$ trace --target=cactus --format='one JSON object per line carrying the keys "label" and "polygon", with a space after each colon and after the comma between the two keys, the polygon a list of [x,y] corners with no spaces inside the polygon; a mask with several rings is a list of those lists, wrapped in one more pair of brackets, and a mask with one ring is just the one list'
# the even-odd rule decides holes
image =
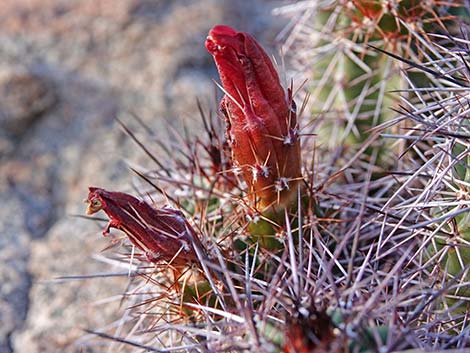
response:
{"label": "cactus", "polygon": [[[429,85],[413,92],[414,98],[402,108],[403,118],[412,122],[416,126],[405,135],[395,134],[395,138],[408,141],[409,152],[403,155],[403,162],[407,172],[403,173],[397,191],[387,203],[386,210],[398,217],[394,227],[396,231],[418,238],[421,245],[417,247],[414,261],[421,280],[421,287],[429,293],[428,301],[423,304],[423,311],[416,323],[431,331],[436,344],[458,347],[468,346],[469,342],[465,337],[470,329],[466,318],[469,311],[470,293],[468,289],[470,261],[469,235],[468,231],[469,213],[467,202],[469,176],[468,149],[467,139],[469,135],[467,120],[468,91],[469,83],[466,67],[468,60],[468,52],[461,46],[465,39],[454,37],[437,35],[429,45],[436,54],[437,59],[423,65],[415,65],[415,68],[429,75]],[[443,74],[436,68],[445,67],[447,72]],[[406,193],[407,199],[401,197]]]}
{"label": "cactus", "polygon": [[[402,82],[428,84],[425,90],[406,91],[398,118],[392,121],[382,108],[386,105],[398,107],[383,95],[390,82],[357,76],[345,104],[372,126],[370,119],[389,120],[380,131],[399,141],[408,152],[402,155],[401,168],[393,175],[371,176],[378,169],[361,128],[353,118],[345,130],[358,131],[353,140],[359,152],[339,169],[336,162],[350,153],[331,155],[328,146],[319,146],[298,126],[294,110],[292,89],[285,93],[269,59],[253,37],[222,25],[212,29],[206,44],[218,67],[225,95],[221,105],[229,127],[225,137],[218,117],[206,115],[199,105],[206,136],[174,136],[163,150],[169,153],[163,162],[153,155],[149,156],[159,166],[156,170],[135,170],[141,195],[149,195],[156,205],[173,205],[156,207],[130,195],[91,188],[87,201],[90,214],[103,209],[111,220],[110,225],[130,237],[120,255],[110,255],[113,261],[123,266],[133,265],[125,298],[128,309],[120,322],[97,335],[113,340],[115,345],[125,344],[145,350],[273,352],[395,352],[405,349],[461,348],[470,345],[467,317],[468,249],[467,174],[467,109],[466,54],[460,46],[467,41],[453,37],[423,36],[423,32],[399,32],[410,41],[406,47],[402,38],[394,38],[414,61],[413,52],[423,54],[414,65],[416,73],[400,74],[400,86]],[[328,19],[336,13],[335,21],[349,13],[352,22],[369,18],[373,32],[348,39],[347,43],[391,40],[397,29],[384,30],[388,18],[374,2],[356,1],[347,7],[343,1],[328,9]],[[377,72],[401,66],[393,58],[368,49],[350,60],[358,67],[375,66]],[[413,39],[426,39],[426,46],[437,58],[427,57],[414,45]],[[296,187],[301,179],[303,188],[276,189],[276,179],[285,178]],[[414,129],[398,134],[395,124],[406,122]],[[397,159],[396,150],[384,151],[384,157]],[[328,20],[324,35],[339,23]],[[436,70],[437,63],[449,69],[450,75]],[[261,235],[277,240],[275,247],[267,243]],[[411,9],[413,3],[402,1],[402,9]],[[294,136],[293,144],[283,143],[288,136]],[[385,35],[376,39],[379,28]],[[405,29],[408,22],[399,18]]]}
{"label": "cactus", "polygon": [[[320,116],[315,128],[319,142],[334,150],[341,146],[356,151],[359,146],[370,138],[371,130],[378,125],[392,121],[400,101],[391,92],[400,90],[406,99],[406,89],[422,85],[426,79],[424,75],[417,73],[403,75],[404,63],[374,49],[379,48],[416,63],[420,63],[434,54],[427,44],[430,40],[428,33],[447,32],[446,24],[451,23],[454,18],[447,9],[464,5],[457,2],[442,3],[437,1],[404,0],[400,1],[361,0],[345,1],[330,1],[304,2],[297,5],[289,5],[277,11],[292,16],[294,24],[286,35],[283,52],[290,53],[296,70],[308,80],[312,113]],[[378,150],[377,159],[386,166],[394,164],[394,160],[388,157],[384,147]],[[383,146],[384,140],[367,142],[373,146]],[[370,147],[362,159],[370,158],[373,154]],[[394,125],[397,130],[401,125]]]}

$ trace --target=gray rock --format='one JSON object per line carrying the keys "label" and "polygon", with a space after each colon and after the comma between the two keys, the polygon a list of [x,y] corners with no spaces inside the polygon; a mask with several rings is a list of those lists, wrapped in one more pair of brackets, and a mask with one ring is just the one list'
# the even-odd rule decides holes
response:
{"label": "gray rock", "polygon": [[31,284],[30,275],[27,269],[27,263],[30,251],[30,244],[28,235],[24,228],[22,220],[23,210],[21,202],[8,190],[0,189],[0,198],[4,207],[0,208],[0,310],[0,353],[8,353],[12,352],[11,334],[21,328],[26,317],[29,303],[28,298],[28,294]]}
{"label": "gray rock", "polygon": [[57,100],[57,96],[52,83],[47,81],[45,77],[39,75],[32,72],[11,72],[8,76],[0,79],[0,130],[3,129],[8,133],[15,136],[19,136],[25,132],[31,125],[46,112],[53,107]]}
{"label": "gray rock", "polygon": [[99,352],[103,344],[90,335],[86,336],[84,329],[100,329],[119,319],[123,315],[119,297],[125,289],[128,279],[124,277],[99,278],[75,280],[71,279],[56,280],[61,276],[84,275],[102,273],[123,272],[123,269],[114,269],[108,265],[94,260],[91,255],[98,253],[108,245],[108,240],[101,237],[95,224],[73,217],[65,217],[49,231],[47,241],[37,241],[32,244],[29,267],[34,283],[30,295],[32,301],[28,314],[28,319],[21,333],[17,331],[13,336],[15,352],[93,352]]}

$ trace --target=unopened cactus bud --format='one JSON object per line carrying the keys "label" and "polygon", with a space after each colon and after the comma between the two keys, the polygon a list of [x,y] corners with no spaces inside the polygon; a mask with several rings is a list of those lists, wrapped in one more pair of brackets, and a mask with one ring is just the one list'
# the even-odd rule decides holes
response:
{"label": "unopened cactus bud", "polygon": [[228,26],[218,25],[210,31],[206,41],[206,48],[214,58],[225,93],[221,103],[221,110],[227,119],[227,135],[232,152],[232,158],[240,169],[249,189],[250,199],[257,208],[264,210],[272,206],[288,206],[295,197],[301,172],[300,146],[295,106],[290,89],[286,93],[282,87],[277,72],[267,54],[254,38],[247,33],[237,32]]}
{"label": "unopened cactus bud", "polygon": [[189,264],[198,261],[193,245],[198,239],[194,230],[180,211],[169,207],[155,208],[145,202],[125,193],[107,191],[101,188],[90,187],[88,198],[84,201],[88,203],[87,214],[94,214],[102,209],[111,219],[102,234],[106,236],[113,227],[126,233],[129,239],[136,247],[145,252],[149,261],[157,263],[163,262],[178,266]]}

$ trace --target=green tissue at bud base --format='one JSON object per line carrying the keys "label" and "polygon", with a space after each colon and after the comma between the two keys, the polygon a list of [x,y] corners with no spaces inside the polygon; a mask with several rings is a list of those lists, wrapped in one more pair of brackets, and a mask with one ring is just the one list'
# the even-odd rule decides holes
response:
{"label": "green tissue at bud base", "polygon": [[[433,242],[427,249],[429,258],[438,255],[442,252],[444,252],[443,256],[439,256],[439,264],[442,276],[442,287],[446,288],[450,286],[443,294],[441,298],[444,309],[448,307],[454,318],[460,315],[465,315],[470,308],[470,290],[467,285],[470,281],[470,274],[468,270],[470,267],[470,247],[464,238],[453,238],[446,241],[445,238],[440,238],[436,237]],[[466,232],[469,232],[467,224]],[[458,321],[464,320],[460,318]]]}

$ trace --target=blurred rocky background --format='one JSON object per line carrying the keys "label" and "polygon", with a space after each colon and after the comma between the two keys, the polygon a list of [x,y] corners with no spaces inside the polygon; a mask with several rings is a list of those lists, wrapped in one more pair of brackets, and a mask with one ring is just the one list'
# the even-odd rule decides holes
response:
{"label": "blurred rocky background", "polygon": [[102,238],[97,224],[73,215],[84,213],[83,199],[90,184],[116,190],[129,191],[132,177],[126,162],[150,164],[143,153],[125,134],[116,121],[116,117],[132,127],[136,120],[129,117],[134,114],[157,133],[156,138],[165,139],[165,123],[197,119],[196,96],[209,103],[214,96],[215,67],[204,48],[204,40],[209,28],[218,23],[224,23],[255,34],[268,48],[281,27],[280,19],[272,20],[271,11],[279,1],[177,0],[1,0],[0,5],[0,340],[0,353],[41,352],[93,352],[110,351],[109,344],[84,333],[84,329],[99,329],[114,322],[124,312],[119,297],[126,289],[127,278],[104,278],[75,281],[57,281],[57,277],[108,272],[109,266],[95,259],[110,242]]}

